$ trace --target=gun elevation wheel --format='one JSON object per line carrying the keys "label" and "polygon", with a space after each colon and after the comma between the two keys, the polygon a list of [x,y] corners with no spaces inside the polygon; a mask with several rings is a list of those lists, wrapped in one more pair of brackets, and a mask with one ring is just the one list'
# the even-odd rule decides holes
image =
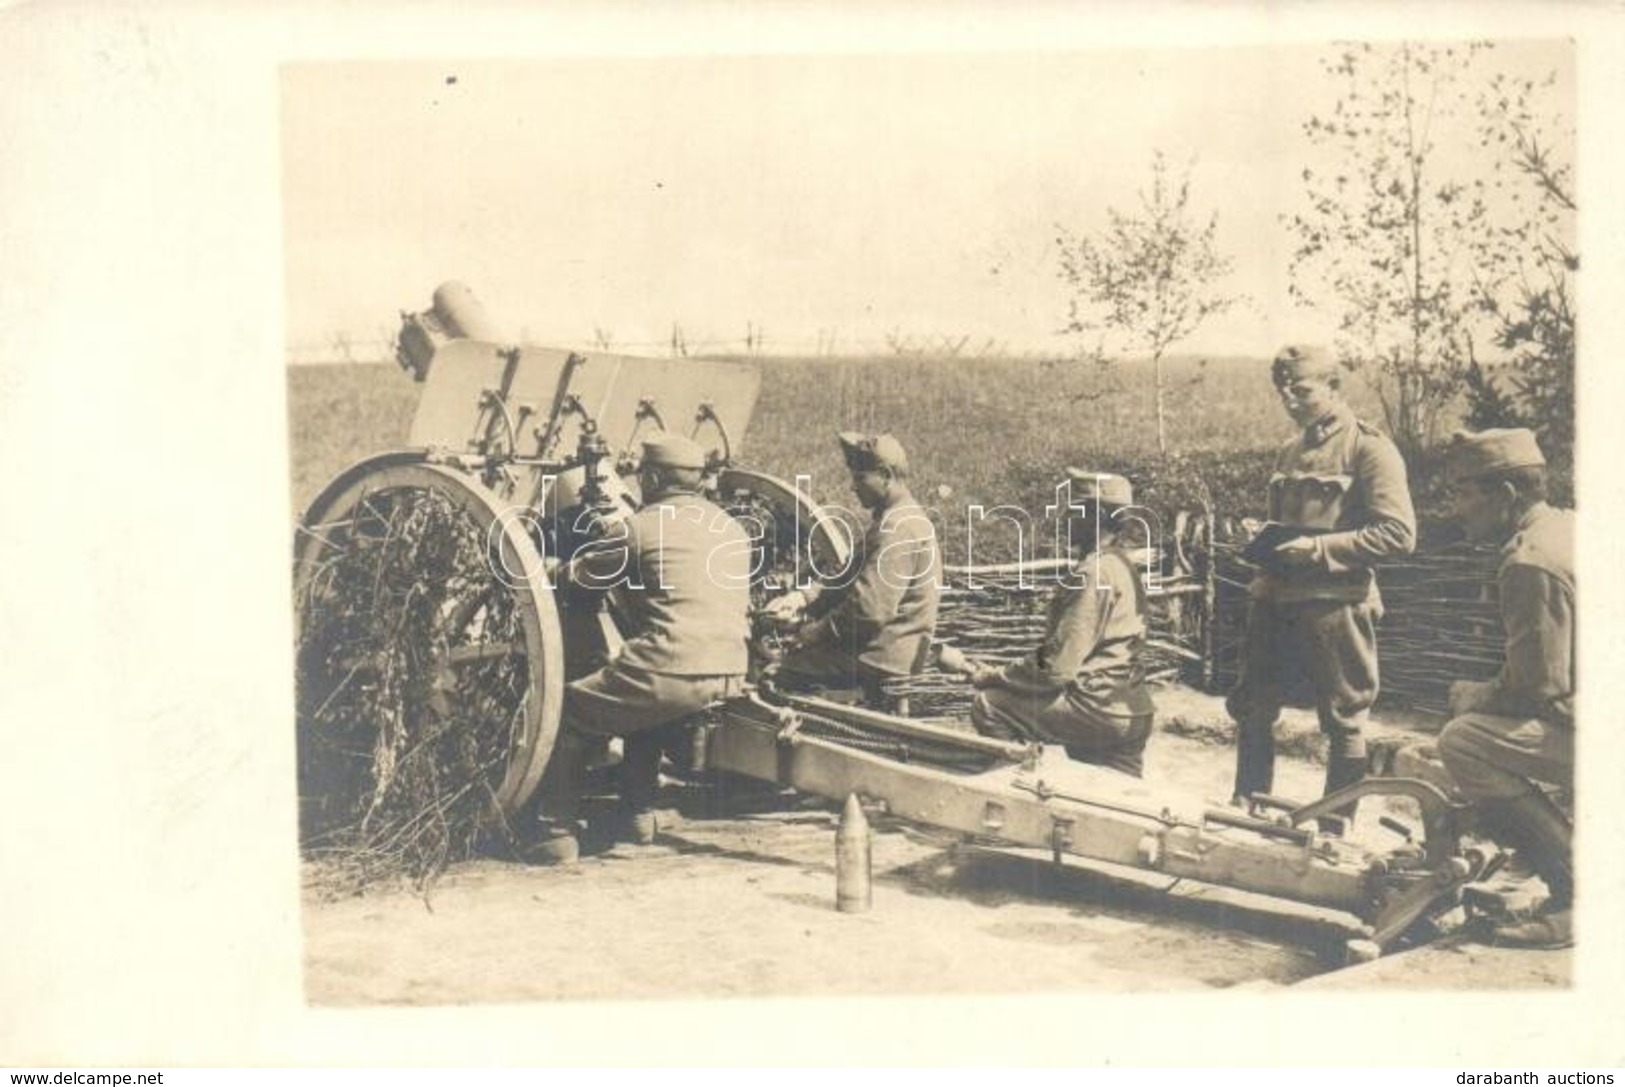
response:
{"label": "gun elevation wheel", "polygon": [[852,557],[848,528],[805,493],[784,481],[768,475],[736,468],[723,469],[717,481],[720,505],[742,523],[759,552],[754,562],[753,605],[759,605],[774,596],[793,588],[797,583],[837,577],[844,572]]}

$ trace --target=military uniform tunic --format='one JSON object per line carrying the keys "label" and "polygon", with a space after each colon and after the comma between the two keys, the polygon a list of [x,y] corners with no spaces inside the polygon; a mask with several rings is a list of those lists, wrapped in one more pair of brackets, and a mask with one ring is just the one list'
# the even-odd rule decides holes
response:
{"label": "military uniform tunic", "polygon": [[1154,709],[1137,655],[1146,633],[1143,589],[1131,560],[1119,549],[1110,548],[1087,555],[1052,596],[1047,610],[1045,638],[1032,654],[989,679],[972,702],[972,723],[980,733],[998,738],[1064,744],[1071,757],[1140,776],[1144,750],[1153,722]]}
{"label": "military uniform tunic", "polygon": [[566,686],[565,717],[572,728],[600,734],[622,734],[660,725],[692,713],[737,687],[748,669],[749,586],[752,558],[751,542],[741,526],[727,512],[697,494],[675,493],[661,496],[626,519],[619,533],[594,542],[572,561],[572,581],[586,588],[614,589],[627,635],[621,654],[603,668]]}
{"label": "military uniform tunic", "polygon": [[1320,725],[1330,738],[1333,757],[1363,757],[1362,720],[1378,694],[1378,664],[1375,625],[1383,610],[1373,570],[1383,559],[1410,553],[1415,543],[1415,519],[1404,462],[1393,443],[1343,405],[1281,448],[1269,487],[1269,515],[1272,521],[1312,531],[1314,549],[1308,565],[1261,571],[1251,584],[1240,680],[1226,703],[1241,729],[1270,730],[1293,690],[1307,679],[1313,688]]}
{"label": "military uniform tunic", "polygon": [[1576,643],[1575,575],[1573,561],[1574,514],[1540,503],[1527,511],[1504,547],[1497,580],[1506,639],[1505,663],[1496,678],[1471,690],[1471,710],[1452,720],[1440,735],[1440,755],[1460,789],[1471,801],[1504,799],[1522,795],[1529,779],[1572,788]]}
{"label": "military uniform tunic", "polygon": [[924,666],[939,614],[942,568],[935,530],[925,511],[904,491],[898,491],[886,506],[875,512],[855,555],[856,573],[849,582],[809,588],[806,615],[816,624],[811,644],[788,654],[781,665],[781,676],[790,682],[811,682],[868,689],[872,695],[885,679],[913,674]]}
{"label": "military uniform tunic", "polygon": [[545,774],[533,800],[547,821],[572,828],[579,811],[589,743],[615,735],[626,738],[619,789],[626,811],[647,811],[657,793],[660,750],[683,720],[741,689],[748,664],[748,617],[752,546],[742,527],[725,511],[695,493],[669,492],[649,496],[649,501],[607,535],[584,546],[565,568],[569,583],[576,588],[612,592],[627,636],[619,654],[600,668],[566,684],[561,725]]}

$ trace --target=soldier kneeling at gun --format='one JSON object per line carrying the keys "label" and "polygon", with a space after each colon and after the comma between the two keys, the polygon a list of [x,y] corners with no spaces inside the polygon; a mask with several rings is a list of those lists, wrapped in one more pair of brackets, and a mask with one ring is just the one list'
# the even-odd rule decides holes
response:
{"label": "soldier kneeling at gun", "polygon": [[1481,834],[1512,848],[1547,886],[1550,895],[1532,918],[1511,917],[1494,928],[1494,941],[1511,946],[1558,948],[1571,946],[1574,875],[1571,820],[1550,799],[1542,784],[1571,795],[1574,783],[1576,612],[1573,513],[1546,504],[1546,462],[1532,432],[1521,428],[1458,434],[1446,451],[1446,473],[1453,490],[1455,515],[1471,541],[1500,547],[1498,593],[1506,636],[1504,663],[1497,677],[1487,682],[1458,681],[1449,692],[1452,718],[1439,737],[1437,750],[1456,786],[1477,812]]}
{"label": "soldier kneeling at gun", "polygon": [[952,646],[943,649],[939,663],[947,670],[966,673],[978,690],[972,705],[972,723],[979,733],[997,739],[1063,744],[1071,758],[1139,777],[1143,772],[1144,751],[1153,726],[1155,707],[1144,681],[1138,653],[1146,635],[1144,590],[1133,560],[1123,546],[1122,513],[1133,504],[1132,488],[1124,477],[1067,469],[1067,484],[1072,496],[1067,508],[1067,538],[1078,559],[1050,601],[1044,640],[1027,658],[1002,669],[970,660]]}
{"label": "soldier kneeling at gun", "polygon": [[871,515],[871,523],[858,543],[854,576],[839,584],[815,584],[779,597],[768,605],[768,615],[784,624],[798,626],[792,646],[776,667],[774,682],[787,689],[826,693],[843,689],[859,690],[870,709],[898,710],[885,691],[887,682],[917,673],[926,663],[939,612],[942,570],[935,528],[908,488],[908,460],[901,444],[891,435],[838,434],[855,496]]}
{"label": "soldier kneeling at gun", "polygon": [[694,441],[675,434],[646,441],[639,474],[644,504],[615,531],[582,549],[560,570],[559,582],[587,592],[614,590],[629,635],[619,655],[598,670],[567,684],[560,730],[533,808],[519,823],[528,859],[543,863],[568,863],[578,856],[577,826],[588,744],[593,740],[622,736],[626,746],[620,775],[622,835],[645,845],[656,833],[653,811],[665,730],[742,689],[748,665],[751,543],[736,520],[699,493],[706,465],[705,451]]}

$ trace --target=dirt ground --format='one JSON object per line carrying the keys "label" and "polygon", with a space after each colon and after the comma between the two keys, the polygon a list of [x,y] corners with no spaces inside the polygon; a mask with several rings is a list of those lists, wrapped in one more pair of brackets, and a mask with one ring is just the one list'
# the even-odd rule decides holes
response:
{"label": "dirt ground", "polygon": [[[668,787],[660,842],[650,847],[617,846],[562,869],[486,860],[456,866],[425,899],[402,889],[331,901],[310,890],[305,905],[307,999],[316,1005],[424,1005],[565,1000],[723,997],[1121,992],[1313,985],[1485,989],[1556,987],[1569,985],[1570,953],[1511,953],[1451,940],[1360,967],[1329,972],[1352,919],[1257,896],[1072,860],[1057,869],[1046,854],[963,844],[954,836],[879,818],[873,834],[873,908],[856,915],[835,910],[835,804],[764,788],[720,814],[702,789]],[[1165,730],[1152,740],[1147,777],[1157,791],[1215,801],[1229,795],[1232,748]],[[1302,798],[1318,795],[1322,770],[1306,760],[1282,759],[1275,791]],[[1363,810],[1358,834],[1378,833],[1375,810]],[[1192,713],[1166,712],[1165,717],[1191,728]],[[1196,695],[1186,710],[1204,709]]]}

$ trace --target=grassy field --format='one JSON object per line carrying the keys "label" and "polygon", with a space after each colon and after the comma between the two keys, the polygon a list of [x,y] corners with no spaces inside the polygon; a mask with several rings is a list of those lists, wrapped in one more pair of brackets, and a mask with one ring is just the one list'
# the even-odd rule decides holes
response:
{"label": "grassy field", "polygon": [[302,513],[326,481],[349,464],[365,456],[404,445],[420,388],[394,363],[356,365],[348,364],[298,366],[288,368],[289,404],[290,467],[295,518]]}
{"label": "grassy field", "polygon": [[[1011,504],[1036,512],[1053,498],[1052,485],[1065,465],[1122,472],[1135,481],[1150,504],[1180,504],[1170,485],[1158,485],[1151,375],[1144,367],[1123,370],[1124,391],[1095,397],[1100,381],[1090,367],[1021,360],[978,361],[886,358],[763,360],[762,398],[735,458],[743,465],[787,478],[810,473],[818,499],[850,503],[845,474],[833,436],[838,430],[890,431],[909,450],[917,495],[945,516],[944,542],[950,561],[963,561],[965,508]],[[1291,434],[1291,425],[1277,405],[1264,362],[1229,358],[1204,367],[1179,359],[1169,369],[1175,388],[1169,442],[1173,452],[1191,454],[1228,515],[1255,514],[1270,451]],[[297,514],[334,473],[358,458],[404,443],[419,388],[393,364],[290,367],[291,472]],[[993,527],[977,540],[977,561],[1008,559],[1010,542]],[[1353,391],[1362,412],[1375,411],[1369,398]]]}

